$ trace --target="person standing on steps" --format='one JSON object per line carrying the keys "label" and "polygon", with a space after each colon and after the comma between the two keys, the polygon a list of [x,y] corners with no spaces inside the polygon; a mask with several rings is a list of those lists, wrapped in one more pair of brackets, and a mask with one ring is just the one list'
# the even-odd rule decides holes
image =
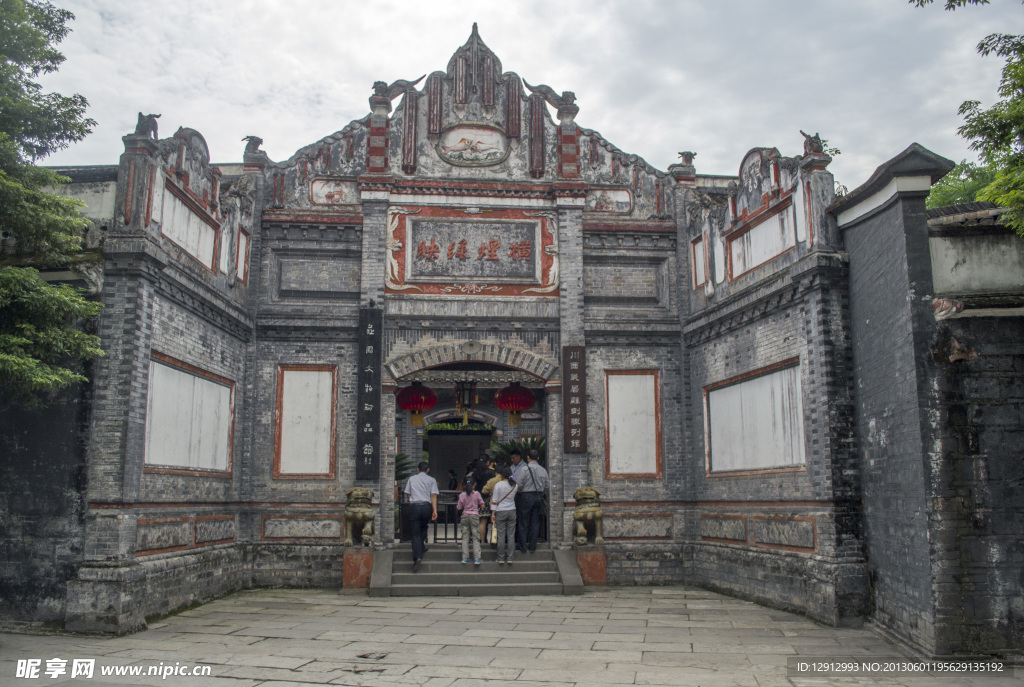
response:
{"label": "person standing on steps", "polygon": [[[526,541],[525,516],[522,506],[522,492],[520,487],[515,496],[516,523],[515,534],[515,547],[517,551],[526,553]],[[514,450],[508,455],[511,463],[510,472],[510,476],[515,484],[521,484],[519,479],[521,471],[526,467],[518,450]]]}
{"label": "person standing on steps", "polygon": [[437,520],[437,499],[439,491],[436,480],[429,476],[429,462],[423,461],[418,464],[418,473],[408,479],[405,489],[410,505],[410,522],[412,533],[413,567],[414,572],[419,570],[421,560],[426,550],[427,530],[429,522]]}
{"label": "person standing on steps", "polygon": [[491,504],[491,519],[497,533],[497,561],[499,565],[512,565],[514,561],[514,542],[516,519],[515,497],[518,490],[515,483],[510,476],[510,470],[503,465],[498,471],[502,479],[494,487]]}
{"label": "person standing on steps", "polygon": [[535,450],[529,450],[527,457],[527,463],[517,476],[517,480],[522,496],[521,500],[524,520],[519,530],[525,532],[526,538],[525,544],[528,552],[532,553],[536,550],[541,521],[541,514],[543,507],[543,498],[547,491],[549,480],[547,470],[538,463],[539,453]]}
{"label": "person standing on steps", "polygon": [[482,564],[481,553],[480,525],[481,521],[480,510],[484,505],[480,492],[475,490],[475,483],[471,480],[467,479],[464,483],[462,492],[459,496],[456,508],[461,514],[462,564],[468,563],[471,543],[474,556],[474,564],[478,566]]}

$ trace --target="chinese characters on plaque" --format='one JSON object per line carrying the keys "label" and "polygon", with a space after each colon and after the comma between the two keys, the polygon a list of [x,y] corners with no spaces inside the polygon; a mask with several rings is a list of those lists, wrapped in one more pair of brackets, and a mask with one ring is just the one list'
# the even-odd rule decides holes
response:
{"label": "chinese characters on plaque", "polygon": [[358,357],[358,371],[356,443],[356,479],[375,480],[379,477],[381,445],[380,387],[382,376],[382,310],[375,308],[359,308],[359,327],[357,337]]}
{"label": "chinese characters on plaque", "polygon": [[564,346],[562,350],[564,453],[587,453],[586,370],[585,346]]}
{"label": "chinese characters on plaque", "polygon": [[541,239],[539,222],[517,220],[465,221],[424,219],[409,219],[408,224],[408,278],[413,279],[479,279],[539,282],[540,276],[539,243]]}

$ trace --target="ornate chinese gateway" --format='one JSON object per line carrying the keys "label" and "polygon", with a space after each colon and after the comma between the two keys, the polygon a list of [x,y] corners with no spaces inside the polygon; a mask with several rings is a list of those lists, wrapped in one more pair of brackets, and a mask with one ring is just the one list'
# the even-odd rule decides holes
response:
{"label": "ornate chinese gateway", "polygon": [[[154,115],[142,116],[117,166],[68,169],[70,192],[84,198],[105,258],[96,296],[105,304],[99,329],[106,355],[95,367],[92,386],[52,412],[12,411],[5,415],[8,523],[4,549],[35,572],[3,572],[4,606],[15,617],[65,620],[69,628],[126,632],[144,626],[145,617],[236,589],[262,585],[340,586],[345,537],[383,551],[394,546],[395,457],[427,458],[442,487],[493,442],[544,438],[550,483],[545,533],[551,548],[601,547],[608,584],[684,583],[722,590],[833,623],[874,622],[929,653],[1021,651],[1024,511],[1004,488],[1019,477],[1019,447],[1021,382],[1022,253],[998,224],[998,211],[970,207],[928,220],[922,197],[952,163],[914,144],[884,166],[865,184],[838,201],[819,136],[791,137],[797,155],[756,147],[737,161],[736,176],[698,175],[693,151],[662,171],[586,128],[588,96],[529,82],[504,68],[474,28],[443,71],[373,84],[368,114],[276,163],[247,135],[241,163],[212,165],[203,135],[187,127],[159,140]],[[576,504],[579,494],[600,494],[596,534],[576,522],[597,503]],[[346,528],[346,494],[359,494],[360,524]],[[41,517],[48,532],[22,536]]]}

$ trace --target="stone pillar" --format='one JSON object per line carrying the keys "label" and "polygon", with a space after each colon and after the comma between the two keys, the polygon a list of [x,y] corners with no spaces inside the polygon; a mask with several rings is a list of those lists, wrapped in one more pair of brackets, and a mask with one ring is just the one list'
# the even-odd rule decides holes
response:
{"label": "stone pillar", "polygon": [[[558,216],[560,346],[585,345],[583,257],[583,229],[582,214],[587,188],[586,183],[570,182],[556,182],[554,186]],[[567,495],[573,494],[577,488],[593,481],[589,471],[589,453],[564,453],[563,401],[564,397],[559,377],[557,392],[553,387],[548,395],[548,463],[561,474],[551,474],[550,520],[553,540],[556,535],[555,523],[559,523],[557,533],[560,543],[569,542],[564,505]],[[588,437],[588,449],[592,451],[603,444],[603,439],[598,441],[596,437]],[[588,426],[603,426],[598,423],[588,422]]]}
{"label": "stone pillar", "polygon": [[[385,306],[385,291],[387,213],[393,177],[380,175],[363,175],[359,180],[363,211],[360,307],[371,307],[371,303],[383,311],[383,328],[387,328],[387,312]],[[380,432],[380,470],[376,484],[362,484],[373,489],[378,499],[378,526],[375,530],[375,545],[386,547],[393,545],[393,520],[394,438],[395,388],[393,380],[384,380],[383,375],[378,404],[381,413]]]}
{"label": "stone pillar", "polygon": [[150,229],[154,174],[159,173],[156,142],[146,136],[132,135],[124,137],[126,151],[121,157],[117,188],[115,225],[104,246],[104,281],[101,299],[105,307],[100,320],[100,337],[106,356],[98,361],[90,443],[87,449],[88,477],[84,562],[76,580],[69,580],[66,622],[69,629],[124,633],[145,627],[141,598],[146,578],[135,563],[137,516],[122,506],[138,501],[143,466],[149,366],[155,289],[163,265],[158,244]]}
{"label": "stone pillar", "polygon": [[832,158],[822,153],[809,153],[799,159],[800,171],[800,181],[805,200],[812,245],[817,250],[827,252],[843,250],[842,241],[835,218],[827,209],[835,199],[835,181],[833,175],[826,169]]}
{"label": "stone pillar", "polygon": [[381,463],[379,500],[378,525],[375,531],[375,545],[382,548],[392,548],[394,544],[394,515],[395,497],[393,484],[395,479],[395,457],[397,453],[396,438],[396,400],[397,384],[392,380],[385,380],[382,385],[381,404],[381,421],[380,425],[381,437]]}

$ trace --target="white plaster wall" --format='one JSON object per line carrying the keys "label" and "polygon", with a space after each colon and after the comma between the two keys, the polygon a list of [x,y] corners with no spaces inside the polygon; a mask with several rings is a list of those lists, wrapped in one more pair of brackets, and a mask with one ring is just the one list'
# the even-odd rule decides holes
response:
{"label": "white plaster wall", "polygon": [[116,181],[108,182],[81,182],[58,186],[52,189],[56,194],[76,198],[87,204],[81,209],[82,214],[89,219],[101,224],[111,222],[115,213]]}
{"label": "white plaster wall", "polygon": [[609,471],[613,474],[652,474],[657,472],[657,438],[655,392],[655,378],[653,374],[612,374],[607,377],[608,433]]}
{"label": "white plaster wall", "polygon": [[147,415],[145,462],[152,465],[227,471],[228,465],[232,415],[231,389],[226,386],[155,361],[151,361]]}
{"label": "white plaster wall", "polygon": [[799,465],[805,463],[803,419],[799,367],[794,366],[711,391],[708,396],[710,432],[711,471],[754,469]]}
{"label": "white plaster wall", "polygon": [[193,212],[167,189],[164,189],[162,209],[162,233],[212,270],[216,233],[213,228]]}
{"label": "white plaster wall", "polygon": [[248,237],[246,233],[238,231],[238,250],[236,256],[236,273],[239,280],[246,280],[248,267],[247,260],[249,247],[248,246]]}
{"label": "white plaster wall", "polygon": [[1001,235],[950,237],[930,237],[929,244],[932,262],[933,287],[936,294],[1021,293],[1024,289],[1024,242],[1011,232]]}
{"label": "white plaster wall", "polygon": [[283,375],[282,388],[280,468],[280,474],[325,474],[330,471],[331,445],[331,425],[333,401],[333,373],[328,371],[286,370]]}
{"label": "white plaster wall", "polygon": [[706,281],[706,264],[705,241],[702,240],[694,244],[691,244],[691,253],[693,264],[694,281],[692,286],[696,287],[702,284]]}
{"label": "white plaster wall", "polygon": [[731,242],[732,260],[732,275],[738,276],[771,259],[795,245],[795,234],[791,224],[792,217],[790,211],[782,211],[764,221],[740,237]]}

